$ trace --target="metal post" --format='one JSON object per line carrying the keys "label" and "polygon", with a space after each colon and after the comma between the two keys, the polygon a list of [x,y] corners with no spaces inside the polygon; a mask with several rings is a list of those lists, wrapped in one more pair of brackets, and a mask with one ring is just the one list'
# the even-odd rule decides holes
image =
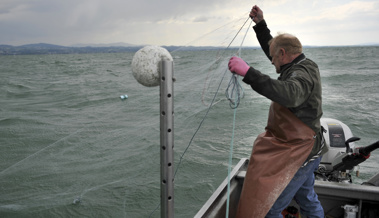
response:
{"label": "metal post", "polygon": [[162,60],[160,63],[160,131],[160,140],[161,148],[160,146],[161,162],[161,218],[173,218],[174,216],[174,155],[173,149],[174,145],[173,116],[174,116],[173,109],[173,61],[166,61]]}

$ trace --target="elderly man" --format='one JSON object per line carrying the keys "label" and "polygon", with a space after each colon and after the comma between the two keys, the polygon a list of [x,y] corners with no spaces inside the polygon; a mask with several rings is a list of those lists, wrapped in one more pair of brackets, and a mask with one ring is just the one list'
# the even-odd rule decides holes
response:
{"label": "elderly man", "polygon": [[272,103],[270,107],[266,131],[258,136],[255,140],[240,199],[237,216],[242,218],[251,217],[257,218],[262,217],[282,217],[281,212],[288,206],[292,199],[296,200],[301,209],[301,213],[311,217],[324,217],[323,209],[314,190],[314,171],[320,163],[321,155],[327,152],[327,148],[323,146],[320,119],[322,115],[321,84],[318,66],[302,53],[302,46],[300,42],[295,36],[288,34],[280,34],[273,39],[263,17],[263,12],[258,6],[254,6],[250,12],[250,16],[256,24],[254,28],[259,42],[263,50],[274,66],[279,75],[279,79],[273,79],[250,66],[240,58],[234,57],[229,60],[229,71],[244,77],[243,81],[248,84],[258,93],[270,99]]}

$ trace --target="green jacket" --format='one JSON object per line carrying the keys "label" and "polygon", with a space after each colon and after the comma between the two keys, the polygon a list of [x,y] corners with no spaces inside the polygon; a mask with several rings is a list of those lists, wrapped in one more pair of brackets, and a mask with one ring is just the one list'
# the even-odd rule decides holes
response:
{"label": "green jacket", "polygon": [[[262,73],[251,66],[248,71],[243,80],[243,81],[251,86],[253,90],[273,101],[278,103],[292,111],[296,116],[308,126],[316,132],[317,138],[312,150],[308,158],[309,159],[320,151],[321,145],[321,128],[320,119],[323,113],[322,110],[322,94],[320,74],[317,64],[307,58],[303,53],[291,62],[280,67],[280,75],[277,79],[273,79],[269,76]],[[272,37],[264,19],[254,27],[258,40],[267,57],[271,60],[269,53],[269,47],[268,42]],[[321,155],[327,152],[327,147],[324,145]]]}

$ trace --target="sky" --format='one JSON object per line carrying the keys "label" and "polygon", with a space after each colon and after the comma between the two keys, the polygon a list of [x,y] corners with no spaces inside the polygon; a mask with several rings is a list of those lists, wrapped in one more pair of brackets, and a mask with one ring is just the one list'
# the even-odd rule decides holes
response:
{"label": "sky", "polygon": [[[266,0],[122,0],[0,0],[0,44],[15,45],[13,46],[36,43],[46,43],[67,46],[82,44],[90,44],[127,43],[135,45],[140,45],[215,46],[223,46],[229,43],[247,19],[249,12],[253,5],[257,5],[263,10],[265,19],[272,34],[276,35],[279,31],[293,34],[299,38],[303,45],[327,46],[338,45],[356,45],[379,44],[379,0],[373,0]],[[247,28],[250,24],[249,20],[234,43],[249,46],[259,46],[252,28]],[[246,40],[242,41],[248,29]]]}

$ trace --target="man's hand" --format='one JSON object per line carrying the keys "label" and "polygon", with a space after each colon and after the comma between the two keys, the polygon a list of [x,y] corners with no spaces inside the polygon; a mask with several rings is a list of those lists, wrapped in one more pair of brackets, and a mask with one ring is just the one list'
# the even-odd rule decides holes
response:
{"label": "man's hand", "polygon": [[250,67],[244,60],[238,57],[232,57],[229,61],[229,62],[228,66],[230,71],[244,77],[249,69]]}
{"label": "man's hand", "polygon": [[263,11],[256,5],[254,6],[253,6],[249,15],[253,20],[256,24],[263,20],[264,19],[263,15]]}

